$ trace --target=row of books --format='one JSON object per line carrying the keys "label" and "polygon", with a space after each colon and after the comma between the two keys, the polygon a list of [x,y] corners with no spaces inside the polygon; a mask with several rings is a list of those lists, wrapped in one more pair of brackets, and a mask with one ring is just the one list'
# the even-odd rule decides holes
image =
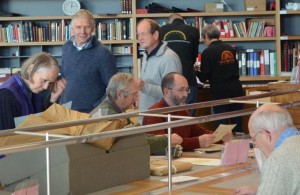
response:
{"label": "row of books", "polygon": [[[241,21],[243,22],[234,22],[231,20],[216,20],[210,23],[217,25],[216,26],[219,28],[220,32],[220,37],[223,38],[244,37],[275,37],[276,35],[275,27],[270,21],[269,23],[269,19],[264,20],[262,19],[256,19],[250,18],[252,19],[246,19],[247,22]],[[194,26],[199,29],[200,34],[201,36],[202,28],[208,23],[201,17],[195,16],[195,24],[191,24]]]}
{"label": "row of books", "polygon": [[133,33],[132,19],[114,19],[114,21],[112,22],[99,22],[97,25],[97,29],[96,36],[97,36],[99,40],[131,40],[133,37]]}
{"label": "row of books", "polygon": [[266,75],[278,75],[277,64],[277,59],[276,53],[277,52],[266,49],[260,50],[249,49],[247,50],[242,50],[237,52],[237,58],[239,65],[239,72],[241,76],[245,76],[247,75],[251,76]]}
{"label": "row of books", "polygon": [[[24,22],[5,25],[0,24],[0,42],[8,43],[21,42],[35,42],[58,41],[65,41],[69,39],[72,35],[71,28],[69,23],[67,24],[63,18],[60,22],[52,21],[40,24],[41,23],[37,24],[31,21],[24,21]],[[114,19],[112,22],[98,23],[95,29],[95,33],[99,40],[128,40],[132,39],[132,19]]]}
{"label": "row of books", "polygon": [[132,0],[121,0],[121,13],[124,14],[132,14]]}
{"label": "row of books", "polygon": [[37,24],[33,22],[29,21],[27,21],[19,23],[4,25],[0,25],[0,42],[14,43],[15,42],[34,42],[57,41],[64,41],[69,39],[71,35],[70,25],[65,23],[65,20],[61,20],[61,22],[55,22],[51,21],[47,22],[44,24]]}
{"label": "row of books", "polygon": [[298,60],[300,57],[300,42],[298,41],[284,41],[282,45],[282,55],[281,70],[284,71],[288,71],[286,72],[292,71],[292,70],[297,64]]}
{"label": "row of books", "polygon": [[133,54],[133,47],[131,46],[115,46],[111,48],[113,49],[112,50],[113,54]]}

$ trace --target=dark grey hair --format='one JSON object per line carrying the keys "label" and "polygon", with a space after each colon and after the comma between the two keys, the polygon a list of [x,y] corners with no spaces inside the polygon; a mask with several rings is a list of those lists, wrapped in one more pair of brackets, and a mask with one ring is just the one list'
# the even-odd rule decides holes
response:
{"label": "dark grey hair", "polygon": [[208,24],[204,26],[202,30],[202,38],[204,39],[206,37],[211,40],[212,39],[219,39],[220,35],[220,32],[217,26],[213,24]]}

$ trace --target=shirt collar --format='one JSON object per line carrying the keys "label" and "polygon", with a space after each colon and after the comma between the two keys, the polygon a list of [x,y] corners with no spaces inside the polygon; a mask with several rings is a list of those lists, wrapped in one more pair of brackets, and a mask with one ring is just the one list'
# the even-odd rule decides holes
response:
{"label": "shirt collar", "polygon": [[90,44],[91,46],[92,38],[91,38],[81,47],[77,46],[77,44],[74,38],[73,43],[73,44],[77,49],[79,51],[83,49],[86,49]]}
{"label": "shirt collar", "polygon": [[280,146],[283,142],[283,141],[289,137],[296,135],[299,135],[300,133],[295,127],[290,127],[286,129],[280,136],[275,145],[275,149]]}
{"label": "shirt collar", "polygon": [[125,111],[119,107],[111,97],[110,95],[107,95],[106,100],[107,98],[107,100],[114,108],[118,113],[125,113]]}
{"label": "shirt collar", "polygon": [[[118,106],[115,102],[110,96],[111,95],[107,95],[106,100],[107,98],[107,100],[114,108],[117,113],[125,113],[125,110],[124,110]],[[125,119],[127,120],[127,124],[134,124],[129,118]]]}
{"label": "shirt collar", "polygon": [[159,49],[163,43],[161,40],[160,42],[157,46],[157,47],[153,49],[150,53],[149,55],[147,52],[146,50],[147,56],[147,58],[148,60],[151,56],[155,56]]}

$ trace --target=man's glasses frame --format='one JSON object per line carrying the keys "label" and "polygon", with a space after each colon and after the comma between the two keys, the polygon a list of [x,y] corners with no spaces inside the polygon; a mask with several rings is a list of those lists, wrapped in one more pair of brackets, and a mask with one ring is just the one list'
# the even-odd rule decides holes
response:
{"label": "man's glasses frame", "polygon": [[174,88],[168,88],[168,89],[177,91],[182,93],[185,92],[188,94],[189,94],[191,90],[189,89],[191,88],[182,88],[178,89]]}

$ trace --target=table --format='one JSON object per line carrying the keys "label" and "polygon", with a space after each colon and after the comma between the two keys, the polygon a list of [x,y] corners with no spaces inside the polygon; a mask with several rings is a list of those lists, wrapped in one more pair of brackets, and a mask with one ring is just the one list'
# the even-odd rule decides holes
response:
{"label": "table", "polygon": [[[164,195],[171,194],[177,195],[210,194],[232,194],[233,190],[238,187],[244,185],[251,185],[258,186],[260,181],[260,175],[254,159],[250,159],[247,163],[230,166],[221,166],[217,167],[203,166],[193,166],[192,170],[187,172],[183,172],[178,174],[174,174],[173,176],[184,175],[199,177],[199,180],[195,181],[172,185],[172,190],[169,194],[168,189],[168,183],[160,181],[162,179],[167,178],[167,176],[162,177],[158,176],[152,176],[148,179],[141,180],[129,183],[129,184],[119,186],[111,188],[97,192],[88,194],[89,195],[99,195],[103,194],[124,195],[132,195],[136,194],[153,195],[159,194]],[[184,153],[184,157],[203,157],[201,156],[216,158],[221,154],[215,153],[207,155],[200,154],[191,152],[192,153]]]}

